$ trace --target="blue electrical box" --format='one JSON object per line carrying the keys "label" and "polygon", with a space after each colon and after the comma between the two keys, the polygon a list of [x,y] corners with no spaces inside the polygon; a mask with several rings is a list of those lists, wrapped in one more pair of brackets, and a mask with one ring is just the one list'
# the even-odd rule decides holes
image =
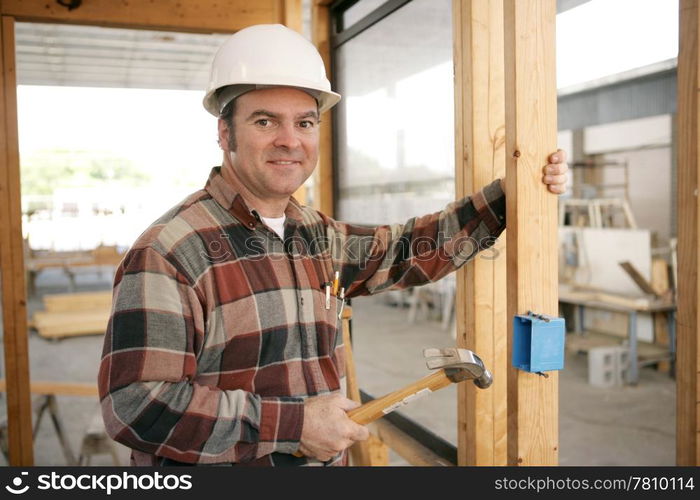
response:
{"label": "blue electrical box", "polygon": [[513,322],[513,344],[512,363],[514,367],[525,371],[537,373],[554,370],[562,370],[564,365],[565,334],[566,336],[565,322],[564,318],[550,317],[528,311],[528,315],[515,315]]}

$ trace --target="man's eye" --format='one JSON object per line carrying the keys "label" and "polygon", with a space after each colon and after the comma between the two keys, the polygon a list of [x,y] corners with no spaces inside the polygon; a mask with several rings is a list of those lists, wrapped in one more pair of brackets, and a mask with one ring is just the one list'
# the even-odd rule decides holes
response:
{"label": "man's eye", "polygon": [[313,128],[315,125],[316,124],[312,121],[308,120],[304,120],[299,123],[299,126],[302,128]]}
{"label": "man's eye", "polygon": [[267,119],[260,119],[255,122],[255,123],[260,126],[263,127],[267,127],[269,124],[269,120]]}

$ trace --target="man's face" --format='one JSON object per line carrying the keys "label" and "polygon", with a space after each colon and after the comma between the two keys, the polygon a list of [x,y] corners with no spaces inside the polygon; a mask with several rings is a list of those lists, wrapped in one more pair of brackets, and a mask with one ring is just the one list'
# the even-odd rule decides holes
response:
{"label": "man's face", "polygon": [[286,198],[295,192],[311,174],[318,160],[319,122],[316,100],[308,94],[296,89],[281,87],[251,91],[237,98],[233,119],[236,149],[230,150],[229,130],[220,119],[219,128],[220,142],[231,162],[234,175],[253,195],[262,200]]}

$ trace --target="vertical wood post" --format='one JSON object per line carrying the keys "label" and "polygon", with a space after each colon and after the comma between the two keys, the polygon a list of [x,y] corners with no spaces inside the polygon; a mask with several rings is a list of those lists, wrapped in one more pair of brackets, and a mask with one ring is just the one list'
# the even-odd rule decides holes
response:
{"label": "vertical wood post", "polygon": [[[505,37],[507,217],[508,233],[507,271],[508,275],[509,360],[512,352],[512,317],[531,311],[558,316],[557,231],[557,196],[548,192],[542,182],[543,170],[549,155],[557,149],[557,104],[555,62],[555,34],[556,0],[504,0]],[[509,367],[508,388],[508,465],[557,465],[558,459],[558,372],[548,372],[548,378]]]}
{"label": "vertical wood post", "polygon": [[[503,0],[453,0],[453,36],[454,40],[456,152],[455,159],[457,198],[468,195],[494,180],[505,175],[505,146]],[[487,391],[479,390],[472,384],[458,384],[458,465],[507,465],[507,349],[505,232],[496,246],[478,257],[459,270],[457,277],[456,311],[457,323],[457,345],[477,352],[494,376],[494,383]]]}
{"label": "vertical wood post", "polygon": [[[314,197],[314,207],[329,216],[334,216],[333,175],[333,151],[332,110],[324,113],[322,117],[322,123],[320,133],[320,153],[318,165],[315,172]],[[329,0],[313,0],[312,11],[312,38],[324,61],[328,77],[332,82],[331,73],[331,42],[330,37],[331,17]]]}
{"label": "vertical wood post", "polygon": [[677,216],[678,238],[678,272],[677,351],[676,373],[677,393],[676,458],[677,464],[685,466],[700,465],[700,354],[698,338],[699,310],[698,306],[700,233],[698,229],[700,206],[698,191],[700,164],[698,145],[700,138],[700,102],[697,95],[700,90],[700,76],[699,72],[700,42],[698,31],[700,20],[699,0],[680,0],[680,42],[678,62],[678,103],[677,107],[678,161],[678,195]]}
{"label": "vertical wood post", "polygon": [[283,0],[283,13],[284,25],[302,34],[303,32],[302,0]]}
{"label": "vertical wood post", "polygon": [[[301,0],[281,0],[282,15],[283,23],[287,27],[296,31],[301,34],[303,34],[303,25],[302,4]],[[308,188],[307,183],[304,183],[292,194],[298,202],[302,204],[307,204],[307,192]]]}
{"label": "vertical wood post", "polygon": [[0,278],[2,282],[2,308],[5,374],[7,385],[7,401],[9,456],[10,466],[33,466],[32,416],[30,398],[27,333],[27,317],[22,230],[21,226],[20,173],[18,137],[14,21],[13,17],[3,16],[0,31],[1,48],[0,53],[0,141]]}

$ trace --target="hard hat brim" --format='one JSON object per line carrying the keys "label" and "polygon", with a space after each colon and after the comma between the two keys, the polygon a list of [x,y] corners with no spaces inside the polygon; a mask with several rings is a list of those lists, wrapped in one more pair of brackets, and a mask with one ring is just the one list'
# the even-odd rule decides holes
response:
{"label": "hard hat brim", "polygon": [[[208,92],[203,99],[203,106],[209,113],[218,118],[226,105],[233,100],[250,91],[264,88],[283,87],[293,88],[307,92],[317,100],[320,114],[327,111],[337,104],[341,99],[340,94],[331,91],[302,86],[267,84],[238,84],[228,86],[223,89],[215,89]],[[223,100],[219,99],[222,90],[228,94]],[[224,89],[228,89],[227,93]]]}

